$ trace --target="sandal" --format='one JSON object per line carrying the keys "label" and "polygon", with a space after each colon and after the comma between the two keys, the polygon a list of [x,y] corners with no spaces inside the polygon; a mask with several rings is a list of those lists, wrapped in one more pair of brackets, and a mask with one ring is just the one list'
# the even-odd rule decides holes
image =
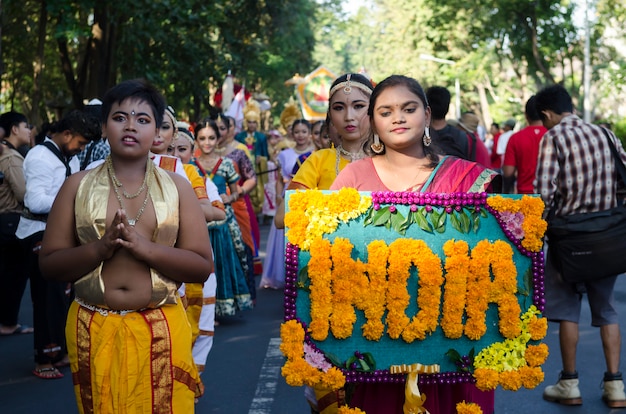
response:
{"label": "sandal", "polygon": [[41,379],[59,379],[64,377],[64,376],[57,368],[53,367],[48,367],[44,368],[37,368],[32,371],[34,375]]}
{"label": "sandal", "polygon": [[25,325],[21,325],[19,324],[12,330],[8,331],[4,331],[4,332],[0,331],[0,336],[8,336],[16,334],[26,334],[35,332],[33,328]]}

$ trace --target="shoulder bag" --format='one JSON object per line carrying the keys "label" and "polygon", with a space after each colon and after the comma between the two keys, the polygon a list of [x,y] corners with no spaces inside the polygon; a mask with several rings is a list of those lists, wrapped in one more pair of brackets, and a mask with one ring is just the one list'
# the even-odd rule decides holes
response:
{"label": "shoulder bag", "polygon": [[[626,272],[626,207],[622,198],[618,198],[618,206],[611,209],[597,212],[575,214],[559,217],[554,217],[554,209],[549,213],[548,222],[548,253],[557,270],[559,270],[564,280],[573,283],[581,283],[616,275]],[[626,169],[607,131],[603,129],[613,155],[618,175],[626,185]]]}

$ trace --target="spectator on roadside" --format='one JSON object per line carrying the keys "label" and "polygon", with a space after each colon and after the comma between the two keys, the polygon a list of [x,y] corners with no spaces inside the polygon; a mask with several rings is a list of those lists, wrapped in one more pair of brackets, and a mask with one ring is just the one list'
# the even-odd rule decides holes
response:
{"label": "spectator on roadside", "polygon": [[81,111],[74,110],[49,127],[49,134],[42,144],[34,146],[25,158],[23,168],[26,187],[24,199],[24,206],[16,233],[28,257],[31,296],[33,307],[35,362],[34,376],[44,379],[56,379],[64,376],[57,368],[69,365],[65,340],[65,324],[70,296],[69,283],[45,280],[42,276],[39,265],[39,253],[42,246],[43,235],[47,225],[48,215],[56,196],[67,177],[79,170],[79,161],[74,156],[83,149],[89,142],[100,138],[100,130],[92,116]]}
{"label": "spectator on roadside", "polygon": [[525,108],[525,115],[527,123],[526,127],[515,133],[510,138],[505,153],[503,168],[503,192],[508,193],[529,194],[534,193],[533,181],[534,182],[540,143],[541,139],[546,131],[536,110],[535,103],[535,98],[533,95],[527,102]]}
{"label": "spectator on roadside", "polygon": [[[616,193],[618,177],[613,156],[607,139],[611,139],[617,149],[622,161],[626,163],[626,154],[619,139],[612,133],[580,119],[574,112],[571,96],[562,85],[553,85],[540,90],[536,95],[536,109],[547,131],[541,140],[535,186],[546,206],[544,216],[564,216],[572,214],[601,211],[616,207],[618,200]],[[559,340],[562,364],[562,369],[557,384],[546,387],[543,394],[543,399],[567,405],[582,405],[582,399],[576,366],[576,353],[579,336],[579,323],[582,295],[586,292],[592,316],[591,325],[600,327],[600,335],[607,369],[604,375],[602,399],[611,408],[626,408],[626,397],[622,375],[619,369],[621,350],[621,336],[614,292],[617,275],[581,284],[566,283],[554,266],[550,257],[550,245],[549,240],[545,272],[545,315],[550,321],[559,322]]]}
{"label": "spectator on roadside", "polygon": [[451,95],[448,89],[442,86],[432,86],[426,90],[426,95],[432,111],[431,129],[433,142],[442,152],[442,154],[455,156],[472,161],[467,134],[446,122],[446,116],[448,112],[451,99]]}
{"label": "spectator on roadside", "polygon": [[479,123],[479,118],[474,112],[464,112],[458,122],[458,127],[467,134],[469,145],[469,150],[471,155],[470,159],[477,162],[486,168],[490,165],[490,160],[489,153],[484,143],[478,135],[477,130]]}
{"label": "spectator on roadside", "polygon": [[32,328],[18,323],[19,309],[28,278],[26,255],[15,235],[23,208],[24,198],[26,188],[23,170],[24,159],[18,148],[22,145],[30,143],[31,133],[26,116],[20,113],[11,111],[0,115],[0,128],[7,133],[0,144],[0,287],[0,335],[6,335],[32,333]]}
{"label": "spectator on roadside", "polygon": [[510,138],[514,132],[514,130],[516,123],[515,119],[512,118],[505,121],[503,125],[503,133],[499,136],[497,145],[495,148],[495,152],[499,159],[500,165],[504,162],[504,156],[508,142]]}

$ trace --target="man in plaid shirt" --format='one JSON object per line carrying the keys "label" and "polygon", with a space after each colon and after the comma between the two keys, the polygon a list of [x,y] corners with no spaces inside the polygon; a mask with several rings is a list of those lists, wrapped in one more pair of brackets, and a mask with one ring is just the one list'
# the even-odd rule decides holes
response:
{"label": "man in plaid shirt", "polygon": [[[585,122],[574,113],[571,95],[560,85],[553,85],[540,90],[536,96],[536,108],[547,131],[541,141],[536,174],[535,189],[541,196],[546,206],[545,217],[552,208],[556,216],[607,210],[617,205],[616,189],[618,175],[606,135],[601,127]],[[545,273],[545,294],[546,300],[545,315],[550,321],[559,321],[559,340],[563,367],[558,383],[546,388],[543,394],[543,399],[567,405],[581,405],[582,401],[576,368],[576,351],[579,335],[579,322],[582,294],[587,294],[592,316],[592,326],[599,326],[607,368],[603,382],[603,399],[610,408],[626,407],[626,397],[622,375],[619,371],[621,340],[613,290],[617,276],[576,284],[565,282],[551,263],[550,256],[546,255],[547,259]],[[609,132],[609,136],[618,150],[622,159],[626,164],[626,153],[613,133]]]}

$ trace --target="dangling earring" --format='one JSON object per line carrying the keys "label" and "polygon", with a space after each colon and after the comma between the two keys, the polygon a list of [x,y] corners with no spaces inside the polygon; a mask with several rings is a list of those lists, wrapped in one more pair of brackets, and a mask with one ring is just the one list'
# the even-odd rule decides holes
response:
{"label": "dangling earring", "polygon": [[373,152],[377,154],[381,154],[384,150],[384,145],[380,140],[378,134],[374,134],[374,143],[371,144],[370,147]]}
{"label": "dangling earring", "polygon": [[430,136],[430,131],[429,127],[425,127],[425,130],[423,138],[423,143],[425,147],[429,147],[432,141],[432,140]]}

